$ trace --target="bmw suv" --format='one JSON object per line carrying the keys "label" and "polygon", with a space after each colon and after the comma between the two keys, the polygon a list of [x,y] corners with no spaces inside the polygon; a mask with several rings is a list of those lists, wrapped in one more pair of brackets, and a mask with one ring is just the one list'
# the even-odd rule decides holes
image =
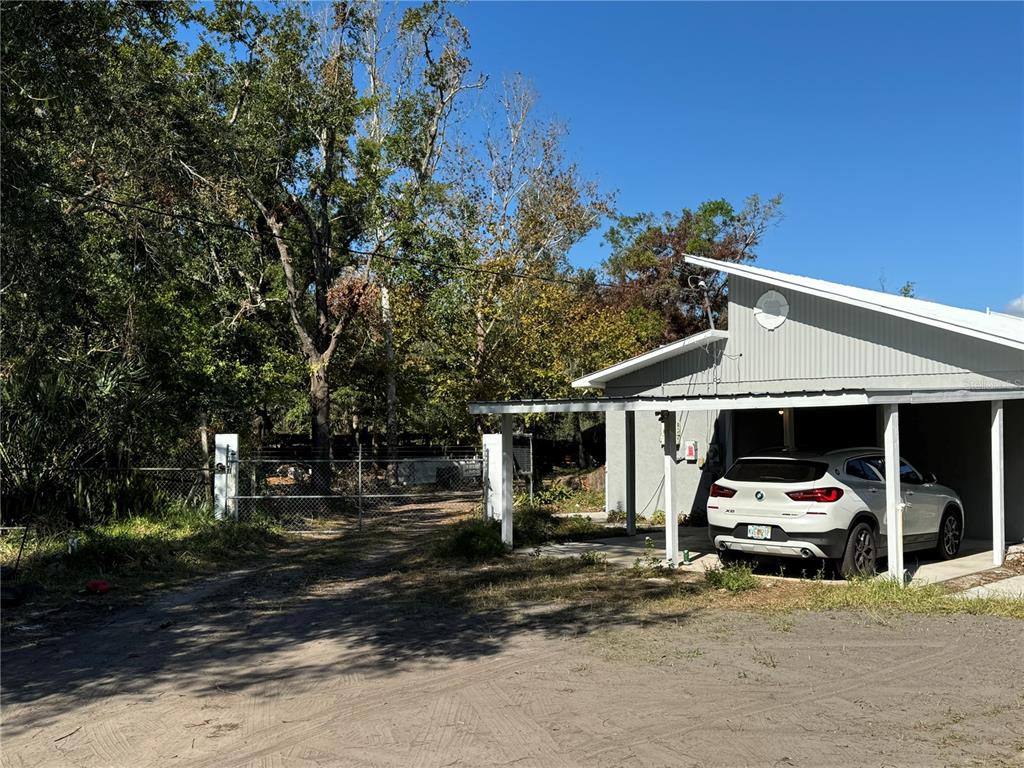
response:
{"label": "bmw suv", "polygon": [[[881,448],[859,448],[820,453],[768,452],[739,459],[712,485],[707,506],[710,539],[724,561],[741,554],[805,558],[816,557],[835,561],[843,577],[874,574],[877,561],[886,550],[885,458]],[[904,504],[904,547],[906,551],[935,549],[942,559],[954,558],[959,551],[964,529],[963,505],[956,491],[936,483],[934,475],[921,473],[901,459],[900,470],[902,500]]]}

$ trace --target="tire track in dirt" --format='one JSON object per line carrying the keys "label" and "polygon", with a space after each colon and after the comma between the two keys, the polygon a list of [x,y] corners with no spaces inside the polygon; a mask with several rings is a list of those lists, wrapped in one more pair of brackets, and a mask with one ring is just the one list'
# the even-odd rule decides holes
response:
{"label": "tire track in dirt", "polygon": [[[720,726],[719,720],[725,720],[724,714],[728,714],[730,720],[750,718],[800,704],[806,705],[877,685],[877,679],[866,678],[858,681],[836,686],[829,686],[809,695],[804,692],[773,697],[772,703],[766,704],[758,702],[744,706],[728,705],[724,712],[720,707],[705,709],[700,717],[688,726],[677,730],[674,722],[666,724],[658,722],[641,725],[631,733],[635,739],[654,742],[670,739],[678,745],[689,736],[706,729],[717,730]],[[947,646],[934,646],[935,650],[925,656],[917,656],[887,669],[887,681],[891,683],[931,667],[956,655],[959,648]],[[601,749],[588,751],[582,756],[587,760],[599,761],[621,746],[610,744]],[[764,754],[750,756],[755,759],[741,763],[717,763],[723,765],[748,765],[759,766],[763,764]],[[888,649],[888,645],[874,645],[884,651]],[[912,646],[914,650],[921,650],[921,645]]]}
{"label": "tire track in dirt", "polygon": [[[277,732],[273,742],[260,745],[248,750],[237,751],[228,759],[204,760],[193,765],[198,768],[240,765],[276,752],[313,738],[326,727],[357,714],[363,717],[428,696],[450,695],[527,663],[517,656],[505,661],[479,661],[472,663],[475,668],[467,672],[461,664],[441,672],[418,688],[412,689],[400,678],[386,680],[381,687],[368,693],[378,700],[371,703],[357,702],[349,703],[339,708],[321,706],[312,712],[305,711],[303,723]],[[529,658],[528,663],[536,663],[559,655],[560,651],[553,650]]]}
{"label": "tire track in dirt", "polygon": [[505,763],[521,761],[528,757],[543,758],[541,764],[555,768],[567,768],[577,764],[566,759],[562,745],[555,741],[550,734],[548,724],[542,724],[528,714],[524,705],[525,695],[510,695],[503,685],[491,680],[481,686],[471,701],[484,726],[494,737]]}

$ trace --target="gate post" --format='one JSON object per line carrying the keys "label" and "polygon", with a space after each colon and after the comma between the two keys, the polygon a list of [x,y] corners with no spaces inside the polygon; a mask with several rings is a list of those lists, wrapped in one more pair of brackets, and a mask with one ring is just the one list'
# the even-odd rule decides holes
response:
{"label": "gate post", "polygon": [[357,494],[358,516],[358,527],[361,532],[363,524],[363,448],[357,437],[357,444],[358,448],[357,455]]}
{"label": "gate post", "polygon": [[237,481],[238,477],[238,434],[217,434],[215,440],[214,516],[216,520],[238,519]]}

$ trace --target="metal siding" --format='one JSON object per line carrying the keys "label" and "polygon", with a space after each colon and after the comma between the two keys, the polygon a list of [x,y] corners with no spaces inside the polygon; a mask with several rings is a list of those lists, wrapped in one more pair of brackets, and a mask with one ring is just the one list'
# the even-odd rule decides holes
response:
{"label": "metal siding", "polygon": [[753,308],[759,295],[771,286],[733,275],[730,279],[729,339],[715,347],[719,354],[717,366],[699,349],[609,383],[609,394],[664,394],[804,391],[855,386],[865,388],[974,388],[1024,384],[1024,352],[873,311],[791,291],[785,294],[790,304],[789,318],[773,332],[761,328],[754,319]]}

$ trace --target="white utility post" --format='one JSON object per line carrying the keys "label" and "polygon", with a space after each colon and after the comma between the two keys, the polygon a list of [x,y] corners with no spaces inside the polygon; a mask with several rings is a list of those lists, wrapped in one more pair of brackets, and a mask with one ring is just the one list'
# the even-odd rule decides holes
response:
{"label": "white utility post", "polygon": [[238,434],[217,434],[215,438],[214,510],[214,519],[219,520],[237,520],[238,516],[237,483],[238,473]]}
{"label": "white utility post", "polygon": [[502,462],[501,464],[502,446],[501,433],[489,433],[483,435],[483,450],[486,456],[485,501],[485,518],[495,520],[501,520]]}
{"label": "white utility post", "polygon": [[885,432],[884,437],[885,463],[886,524],[888,570],[889,576],[902,584],[904,580],[903,523],[903,507],[900,480],[899,415],[898,404],[884,405],[885,419]]}
{"label": "white utility post", "polygon": [[1004,431],[1003,400],[991,401],[991,444],[992,522],[993,564],[998,567],[1003,564],[1006,546],[1005,535],[1005,494],[1004,471]]}
{"label": "white utility post", "polygon": [[514,466],[513,445],[513,418],[511,414],[503,414],[501,418],[501,505],[501,531],[503,543],[510,548],[513,546],[513,470]]}
{"label": "white utility post", "polygon": [[795,420],[794,409],[790,408],[785,408],[782,413],[783,417],[784,447],[788,450],[795,450],[796,446],[795,435]]}
{"label": "white utility post", "polygon": [[625,506],[627,535],[631,536],[636,534],[636,447],[635,412],[626,410],[625,414]]}
{"label": "white utility post", "polygon": [[678,532],[678,513],[676,507],[674,483],[674,470],[676,463],[676,412],[662,411],[662,416],[664,432],[664,489],[665,511],[665,539],[666,559],[672,567],[679,565]]}

